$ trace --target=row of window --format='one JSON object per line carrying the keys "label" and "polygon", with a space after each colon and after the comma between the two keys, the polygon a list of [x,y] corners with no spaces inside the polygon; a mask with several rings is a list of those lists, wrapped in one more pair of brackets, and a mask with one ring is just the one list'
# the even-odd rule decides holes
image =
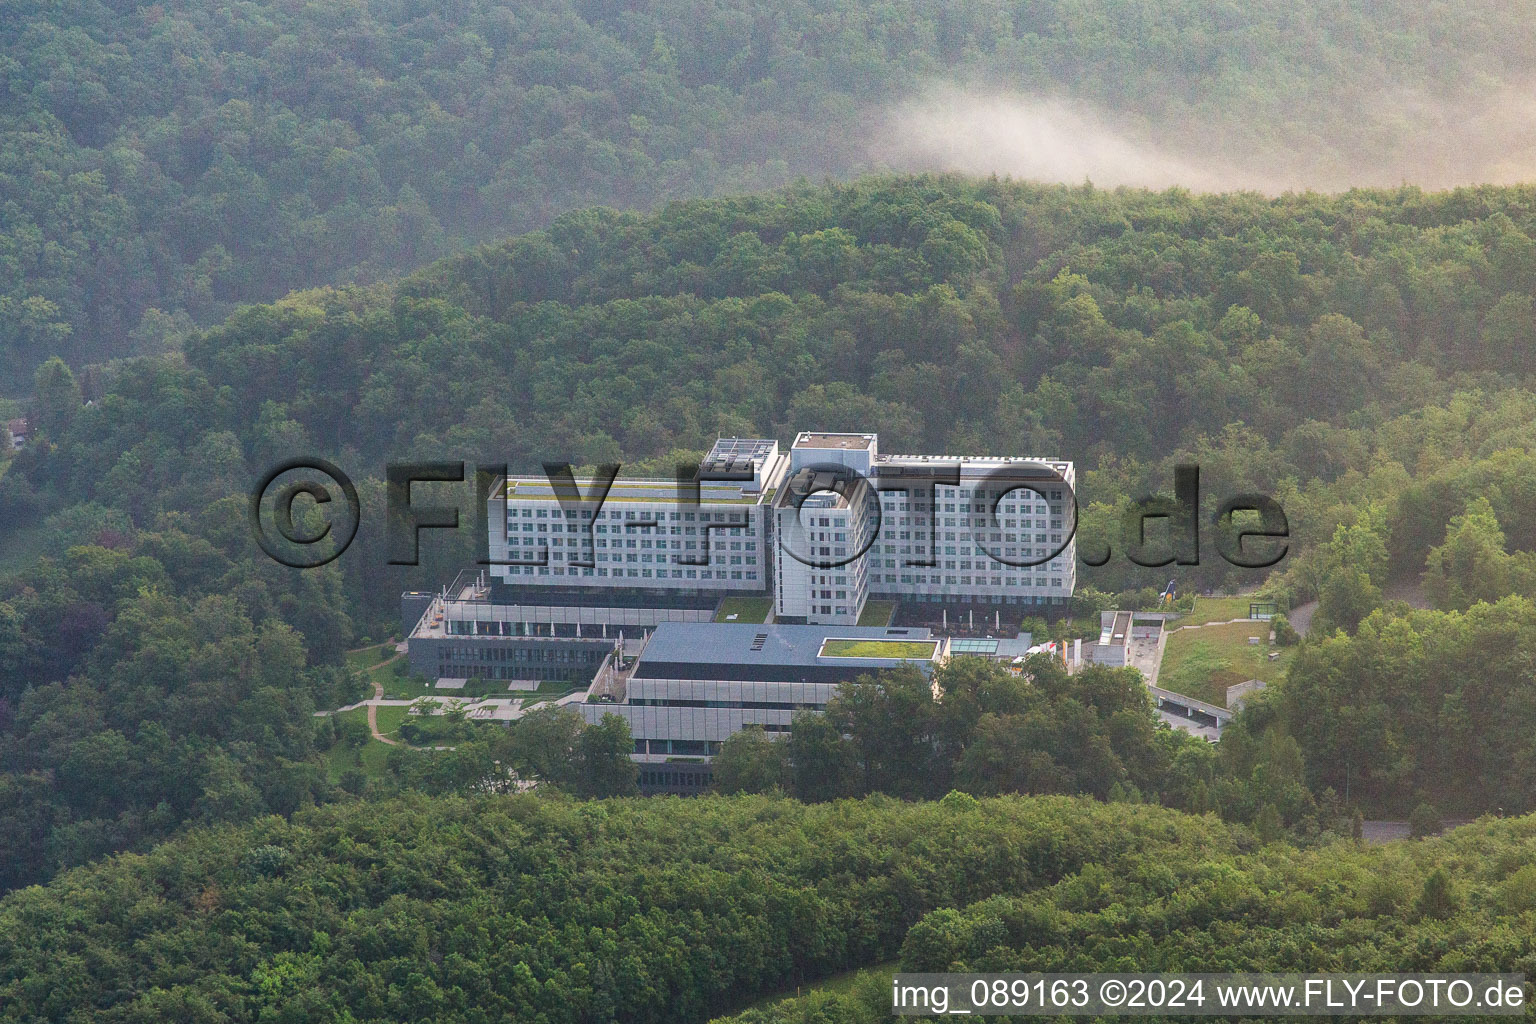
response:
{"label": "row of window", "polygon": [[511,647],[480,644],[458,645],[442,645],[438,650],[440,664],[468,662],[512,662],[578,664],[589,664],[600,662],[607,654],[606,649],[595,645],[555,645],[532,647]]}
{"label": "row of window", "polygon": [[919,562],[904,560],[898,565],[898,559],[870,559],[874,568],[935,568],[967,570],[978,570],[1027,575],[1032,571],[1051,572],[1059,572],[1063,569],[1060,560],[1052,559],[1047,562],[1030,565],[1010,565],[991,559],[948,558],[942,560],[936,559],[930,562]]}
{"label": "row of window", "polygon": [[628,703],[635,706],[745,709],[786,711],[809,710],[821,711],[825,709],[825,703],[809,703],[786,701],[718,700],[677,698],[631,698]]}
{"label": "row of window", "polygon": [[[661,509],[639,511],[635,510],[604,509],[596,513],[596,520],[623,521],[627,523],[678,522],[711,522],[750,525],[754,516],[750,510],[726,512],[689,512],[665,511]],[[566,510],[509,506],[507,517],[509,523],[516,519],[557,520],[592,520],[594,516],[591,510]]]}
{"label": "row of window", "polygon": [[712,756],[720,751],[721,741],[690,740],[674,739],[635,739],[634,744],[634,754],[665,754],[687,756]]}
{"label": "row of window", "polygon": [[[1029,594],[1017,595],[1009,594],[996,596],[988,595],[988,603],[1015,605],[1063,604],[1070,600],[1069,596],[1055,595],[1037,595]],[[915,603],[947,604],[965,599],[965,595],[959,595],[923,592],[888,593],[883,591],[875,591],[875,595]]]}
{"label": "row of window", "polygon": [[541,681],[568,680],[579,677],[578,671],[570,668],[530,665],[476,665],[445,664],[439,667],[439,678],[453,678],[486,679],[506,681]]}
{"label": "row of window", "polygon": [[702,769],[681,772],[641,769],[639,782],[647,790],[665,789],[681,791],[693,791],[707,789],[712,783],[712,772]]}
{"label": "row of window", "polygon": [[[907,542],[916,541],[915,547],[920,552],[925,550],[930,535],[925,531],[898,530],[887,528],[882,530],[878,538],[888,551],[895,546],[890,541],[897,540],[902,541],[902,550],[908,550]],[[973,532],[963,537],[952,530],[946,530],[941,537],[935,532],[931,539],[936,542],[941,540],[949,542],[969,540],[973,542],[988,540],[1013,544],[1030,543],[1028,533],[1018,537],[1006,536],[1000,531],[993,531],[989,539],[984,532]],[[1052,534],[1051,536],[1058,544],[1061,540],[1061,534]],[[1043,537],[1034,543],[1045,542]]]}
{"label": "row of window", "polygon": [[[997,501],[1007,499],[1007,495],[1013,495],[1012,502],[1027,504],[1037,499],[1044,500],[1041,492],[1026,488],[1016,487],[1006,490],[995,490],[984,487],[969,487],[938,484],[933,488],[936,499],[959,499],[973,501]],[[909,491],[894,489],[880,491],[883,501],[911,502],[919,505],[923,504],[917,498],[926,492],[922,490]],[[1063,490],[1052,488],[1049,492],[1049,501],[1063,501]]]}
{"label": "row of window", "polygon": [[[871,583],[897,583],[911,585],[983,586],[1000,587],[1030,587],[1030,578],[991,576],[989,585],[988,577],[965,575],[919,574],[873,574]],[[1034,577],[1034,587],[1060,587],[1064,586],[1062,577]]]}
{"label": "row of window", "polygon": [[[580,548],[589,546],[583,541],[573,538],[568,543],[562,538],[519,538],[509,538],[509,545],[537,544],[541,547],[559,548],[563,547]],[[611,548],[650,549],[669,549],[669,543],[664,539],[652,541],[648,536],[637,541],[632,538],[626,541],[614,540]],[[755,540],[742,541],[738,540],[728,542],[721,537],[703,541],[705,546],[724,550],[755,551],[757,547]],[[683,543],[673,539],[670,543],[670,550],[695,550],[700,547],[701,541],[689,540]],[[607,538],[597,538],[592,546],[599,549],[610,548]]]}
{"label": "row of window", "polygon": [[759,577],[756,570],[694,569],[676,569],[670,570],[645,568],[624,570],[616,567],[611,570],[606,567],[567,568],[562,567],[530,566],[513,565],[506,568],[511,575],[538,576],[565,576],[647,578],[663,579],[736,580],[756,581]]}
{"label": "row of window", "polygon": [[[594,562],[606,561],[621,562],[668,562],[667,556],[651,553],[619,553],[597,552],[587,555]],[[710,554],[710,559],[723,564],[739,565],[743,564],[757,565],[756,555],[732,555],[716,551]],[[526,564],[540,561],[538,551],[526,549],[509,549],[508,561],[517,561]],[[556,550],[553,554],[553,561],[567,561],[566,552]],[[575,562],[581,559],[579,553],[571,552],[569,561]],[[683,561],[674,557],[671,561]]]}
{"label": "row of window", "polygon": [[[555,637],[554,624],[545,622],[532,624],[525,620],[492,619],[460,620],[449,619],[447,625],[446,634],[451,636],[514,637]],[[561,623],[559,636],[568,639],[582,639],[579,623]],[[588,627],[600,625],[589,623]],[[584,639],[595,639],[589,635]]]}
{"label": "row of window", "polygon": [[[676,525],[666,528],[646,523],[622,529],[615,524],[612,533],[617,534],[649,536],[654,532],[665,532],[675,536],[697,536],[705,534],[720,534],[740,536],[744,528],[740,525],[694,527]],[[588,535],[588,529],[574,525],[567,527],[559,523],[552,524],[524,522],[520,532],[515,523],[508,523],[508,534],[531,533],[555,535],[569,534],[583,536]],[[593,535],[609,535],[609,528],[599,523],[592,531]]]}

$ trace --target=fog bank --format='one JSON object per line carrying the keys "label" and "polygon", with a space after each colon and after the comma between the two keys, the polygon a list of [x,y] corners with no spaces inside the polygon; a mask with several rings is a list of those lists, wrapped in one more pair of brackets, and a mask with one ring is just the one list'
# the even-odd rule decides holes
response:
{"label": "fog bank", "polygon": [[936,85],[914,99],[893,106],[875,116],[870,143],[871,158],[898,170],[938,170],[1105,186],[1186,187],[1199,191],[1250,189],[1270,193],[1307,189],[1334,191],[1356,186],[1420,185],[1431,189],[1478,183],[1506,184],[1536,179],[1536,88],[1506,85],[1461,102],[1432,98],[1414,90],[1385,88],[1363,99],[1292,117],[1266,117],[1262,111],[1186,110],[1177,115],[1113,114],[1073,98],[1033,96]]}

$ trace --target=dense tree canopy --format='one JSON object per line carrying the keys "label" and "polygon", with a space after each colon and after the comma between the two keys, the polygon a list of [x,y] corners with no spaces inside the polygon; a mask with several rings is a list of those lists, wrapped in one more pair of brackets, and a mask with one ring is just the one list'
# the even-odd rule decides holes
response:
{"label": "dense tree canopy", "polygon": [[[898,969],[916,972],[1343,972],[1530,971],[1536,957],[1529,920],[1536,903],[1536,871],[1530,867],[1536,833],[1530,818],[1472,826],[1426,843],[1365,850],[1345,842],[1306,852],[1276,844],[1230,858],[1176,847],[1117,869],[1094,864],[1051,887],[1020,896],[1000,895],[965,908],[936,909],[906,932]],[[718,1020],[716,1024],[875,1024],[891,1017],[890,973],[870,972],[873,976],[849,990],[815,994]],[[1206,1009],[1218,998],[1207,986]]]}
{"label": "dense tree canopy", "polygon": [[[67,353],[73,362],[158,350],[242,302],[272,299],[296,287],[387,277],[476,242],[546,224],[556,213],[593,204],[646,209],[664,200],[779,186],[793,177],[854,174],[887,152],[870,133],[890,104],[943,80],[1043,95],[1068,94],[1116,113],[1134,137],[1239,153],[1260,147],[1334,155],[1346,163],[1395,137],[1390,103],[1410,89],[1426,110],[1435,102],[1476,102],[1532,65],[1528,5],[1484,2],[1429,8],[1409,2],[1297,6],[1277,0],[1232,6],[1192,0],[1149,6],[1115,0],[946,4],[915,0],[887,4],[677,0],[619,7],[585,0],[311,4],[174,0],[134,7],[87,0],[23,0],[9,5],[0,32],[0,386],[14,393],[49,354]],[[945,228],[925,254],[943,273],[973,258],[967,237]],[[1283,301],[1289,269],[1282,258],[1254,276],[1264,317]],[[1531,310],[1516,297],[1503,301],[1490,334],[1507,348]],[[827,274],[836,274],[836,240],[807,243]],[[1350,378],[1325,378],[1336,393]]]}
{"label": "dense tree canopy", "polygon": [[771,743],[760,730],[746,730],[728,739],[714,765],[723,792],[764,792],[777,787],[807,800],[880,792],[911,799],[936,799],[955,787],[981,795],[1083,793],[1105,799],[1167,790],[1169,803],[1210,809],[1192,790],[1203,784],[1211,756],[1204,742],[1157,726],[1145,686],[1135,671],[1091,666],[1070,678],[1061,662],[1039,654],[1021,675],[976,657],[954,657],[930,678],[914,669],[887,672],[841,685],[820,722],[816,712],[800,712],[788,739]]}
{"label": "dense tree canopy", "polygon": [[1092,864],[1113,865],[1176,846],[1224,857],[1252,840],[1209,819],[1185,818],[1168,811],[1063,799],[903,803],[885,799],[817,805],[757,797],[577,802],[529,797],[395,801],[324,809],[191,834],[143,856],[126,855],[0,901],[0,1020],[129,1021],[155,1019],[425,1021],[514,1020],[521,1022],[701,1020],[759,994],[894,955],[909,927],[932,909],[1048,886]]}
{"label": "dense tree canopy", "polygon": [[[1368,849],[1344,838],[1312,850],[1261,841],[1249,830],[1160,809],[1062,798],[977,799],[958,794],[916,804],[881,798],[820,804],[756,797],[577,802],[526,796],[395,800],[194,831],[145,855],[124,855],[0,900],[0,1018],[11,1020],[275,1019],[596,1021],[697,1021],[853,967],[896,961],[906,970],[1034,970],[1527,971],[1534,962],[1529,917],[1536,905],[1532,818],[1479,823],[1440,839]],[[879,989],[789,1003],[740,1018],[745,1023],[888,1019],[889,977]]]}

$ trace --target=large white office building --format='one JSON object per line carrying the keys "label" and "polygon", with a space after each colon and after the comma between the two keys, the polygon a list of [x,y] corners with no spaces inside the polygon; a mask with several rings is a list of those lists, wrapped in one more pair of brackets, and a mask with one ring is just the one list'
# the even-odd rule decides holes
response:
{"label": "large white office building", "polygon": [[[870,600],[928,604],[952,609],[1021,606],[1030,614],[1066,604],[1075,589],[1075,467],[1068,461],[1020,456],[933,456],[882,454],[875,434],[805,432],[785,454],[774,439],[720,439],[702,465],[696,496],[672,479],[618,478],[602,503],[562,494],[544,477],[511,477],[499,485],[491,498],[490,574],[510,603],[593,608],[706,609],[727,596],[771,598],[776,622],[855,625]],[[591,480],[575,482],[580,495],[592,494]],[[695,618],[663,611],[661,619]]]}

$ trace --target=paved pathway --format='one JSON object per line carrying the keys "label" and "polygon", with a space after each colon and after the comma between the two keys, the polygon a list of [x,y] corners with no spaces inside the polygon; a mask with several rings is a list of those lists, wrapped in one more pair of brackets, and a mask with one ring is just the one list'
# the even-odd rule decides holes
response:
{"label": "paved pathway", "polygon": [[[1408,821],[1382,820],[1364,820],[1362,824],[1362,838],[1365,843],[1376,844],[1405,840],[1411,838],[1411,827]],[[1475,819],[1442,819],[1442,833],[1469,823]]]}
{"label": "paved pathway", "polygon": [[[368,725],[372,738],[388,745],[401,746],[413,749],[454,750],[453,746],[415,747],[379,732],[376,713],[380,707],[411,707],[423,699],[444,703],[453,702],[473,706],[480,703],[480,699],[463,697],[452,694],[428,694],[421,698],[403,699],[385,699],[382,682],[370,678],[374,696],[339,708],[314,712],[314,717],[325,717],[366,707]],[[584,702],[590,691],[579,688],[551,701],[531,703],[521,699],[513,699],[509,720],[517,720],[530,711],[543,705],[564,706]],[[367,669],[369,674],[398,660],[405,652],[399,652],[390,658]]]}
{"label": "paved pathway", "polygon": [[374,739],[389,745],[401,745],[398,741],[387,737],[379,731],[377,723],[377,709],[383,701],[383,688],[381,683],[374,681],[374,700],[367,702],[368,708],[367,716],[370,733]]}
{"label": "paved pathway", "polygon": [[1306,635],[1310,628],[1312,620],[1318,606],[1318,601],[1310,601],[1291,609],[1287,617],[1293,628],[1301,635]]}
{"label": "paved pathway", "polygon": [[1220,738],[1220,732],[1217,728],[1197,723],[1186,717],[1158,708],[1157,713],[1160,719],[1172,727],[1211,742],[1217,742]]}
{"label": "paved pathway", "polygon": [[[377,714],[378,708],[382,706],[403,706],[410,707],[417,702],[413,699],[385,699],[382,683],[371,677],[372,673],[393,663],[404,656],[404,652],[397,651],[393,656],[367,669],[374,694],[372,698],[360,701],[332,710],[314,712],[315,717],[325,717],[363,707],[367,707],[367,721],[372,738],[387,745],[401,746],[416,749],[453,750],[452,746],[438,746],[430,748],[417,748],[381,733],[378,727]],[[373,648],[362,648],[358,650],[368,650]]]}

